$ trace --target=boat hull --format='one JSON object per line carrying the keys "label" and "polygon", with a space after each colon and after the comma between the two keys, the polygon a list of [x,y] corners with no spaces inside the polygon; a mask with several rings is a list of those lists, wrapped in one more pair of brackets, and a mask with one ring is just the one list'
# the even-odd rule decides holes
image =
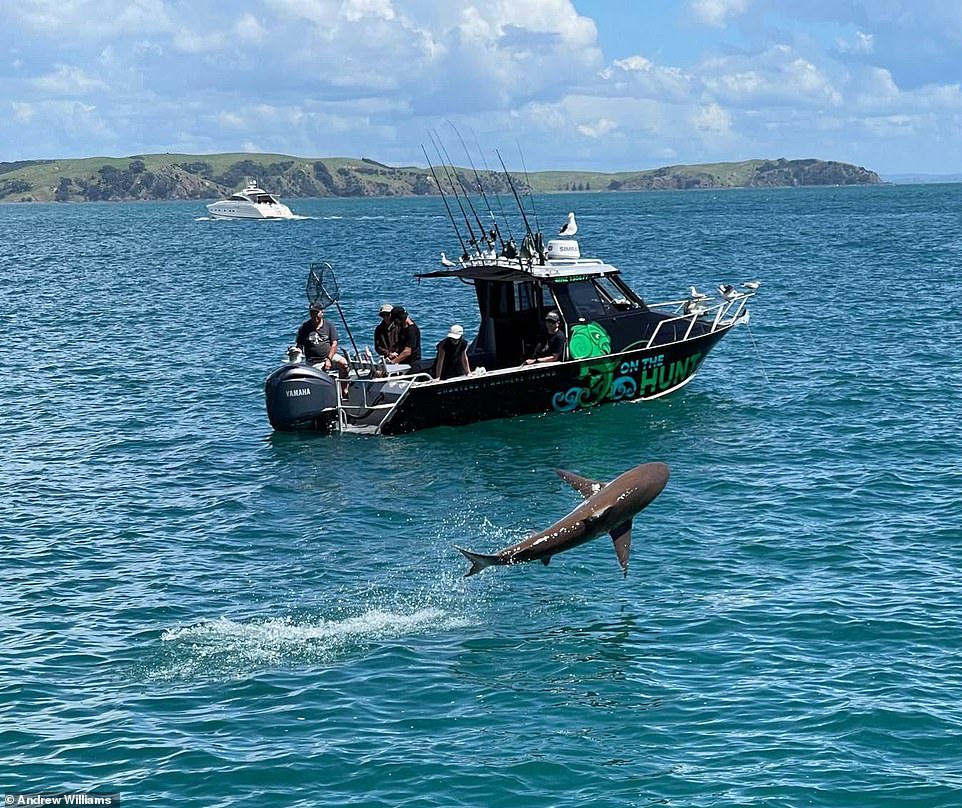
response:
{"label": "boat hull", "polygon": [[225,206],[221,203],[215,203],[207,208],[210,216],[219,219],[252,220],[263,220],[292,219],[295,215],[284,205],[274,206],[237,205]]}
{"label": "boat hull", "polygon": [[601,357],[498,371],[427,384],[414,384],[396,408],[379,427],[382,434],[397,434],[439,426],[458,426],[480,421],[529,414],[572,411],[615,402],[657,398],[679,389],[692,379],[708,353],[727,332],[730,327],[684,342]]}

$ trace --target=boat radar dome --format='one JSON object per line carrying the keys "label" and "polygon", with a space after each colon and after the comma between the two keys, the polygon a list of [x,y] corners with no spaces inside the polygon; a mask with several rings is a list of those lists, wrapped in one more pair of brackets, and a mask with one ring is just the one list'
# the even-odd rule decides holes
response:
{"label": "boat radar dome", "polygon": [[553,239],[548,242],[546,254],[547,259],[551,260],[558,259],[580,259],[580,250],[578,241],[571,239]]}

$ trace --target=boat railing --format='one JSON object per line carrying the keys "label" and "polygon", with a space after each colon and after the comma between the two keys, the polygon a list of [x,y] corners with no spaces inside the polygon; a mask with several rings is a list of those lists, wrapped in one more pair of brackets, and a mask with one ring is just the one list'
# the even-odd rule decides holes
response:
{"label": "boat railing", "polygon": [[405,365],[386,365],[382,358],[378,363],[362,357],[352,356],[349,361],[351,375],[346,383],[347,400],[339,397],[337,410],[338,432],[372,429],[376,434],[382,424],[387,421],[407,396],[414,383],[432,380],[431,375],[424,372],[408,373],[409,367]]}
{"label": "boat railing", "polygon": [[[667,312],[670,316],[659,321],[646,346],[651,347],[656,344],[663,329],[666,331],[671,324],[686,323],[687,327],[681,340],[673,339],[671,341],[683,342],[691,338],[697,324],[710,320],[710,326],[707,333],[713,333],[722,328],[730,327],[747,315],[746,305],[749,298],[755,295],[755,291],[733,293],[716,302],[694,298],[689,298],[648,305],[650,310]],[[706,332],[700,331],[694,336],[700,336]]]}

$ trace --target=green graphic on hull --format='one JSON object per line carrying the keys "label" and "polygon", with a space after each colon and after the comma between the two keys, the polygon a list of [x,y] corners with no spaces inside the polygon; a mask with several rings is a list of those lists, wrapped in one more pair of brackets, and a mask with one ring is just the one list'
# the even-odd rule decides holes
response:
{"label": "green graphic on hull", "polygon": [[655,396],[674,388],[694,374],[704,354],[698,353],[666,364],[664,354],[629,360],[603,359],[611,354],[611,337],[597,322],[572,327],[569,343],[569,353],[571,359],[587,359],[598,357],[600,361],[584,365],[579,370],[579,382],[566,390],[553,395],[552,407],[557,411],[567,411],[594,406],[606,400],[616,401]]}

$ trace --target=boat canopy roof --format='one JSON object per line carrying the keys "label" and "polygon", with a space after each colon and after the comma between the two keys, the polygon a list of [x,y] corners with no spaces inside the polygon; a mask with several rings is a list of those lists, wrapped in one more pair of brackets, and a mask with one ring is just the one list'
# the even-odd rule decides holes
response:
{"label": "boat canopy roof", "polygon": [[423,278],[453,277],[465,280],[473,280],[511,282],[522,282],[536,280],[551,282],[567,282],[595,277],[602,277],[621,274],[618,268],[599,259],[562,259],[548,260],[543,263],[534,260],[499,258],[474,259],[465,262],[462,266],[425,273],[419,273],[414,277]]}

